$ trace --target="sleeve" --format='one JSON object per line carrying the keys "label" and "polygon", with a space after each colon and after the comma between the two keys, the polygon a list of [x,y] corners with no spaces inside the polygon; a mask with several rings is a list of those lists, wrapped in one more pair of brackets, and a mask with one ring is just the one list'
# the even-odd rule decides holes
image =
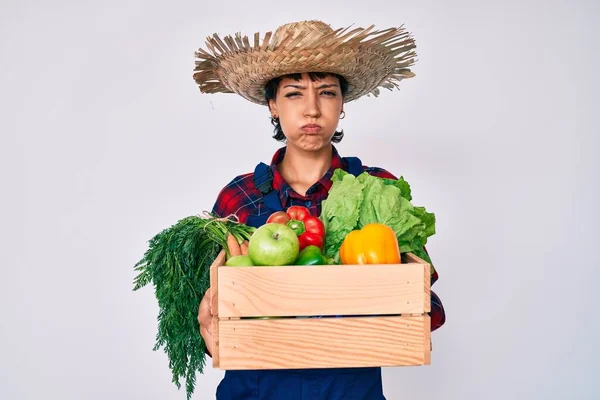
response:
{"label": "sleeve", "polygon": [[[431,291],[431,310],[429,314],[431,319],[431,330],[432,332],[444,325],[446,317],[444,308],[440,298],[435,292]],[[432,287],[439,277],[438,273],[432,263],[433,270],[433,274],[431,276],[431,281],[430,285]],[[429,255],[427,250],[424,246],[424,251]]]}
{"label": "sleeve", "polygon": [[237,217],[240,222],[245,222],[249,213],[249,207],[256,203],[255,199],[256,195],[253,189],[252,178],[252,174],[245,174],[237,176],[233,179],[219,192],[212,208],[211,212],[218,217],[223,218],[233,215]]}

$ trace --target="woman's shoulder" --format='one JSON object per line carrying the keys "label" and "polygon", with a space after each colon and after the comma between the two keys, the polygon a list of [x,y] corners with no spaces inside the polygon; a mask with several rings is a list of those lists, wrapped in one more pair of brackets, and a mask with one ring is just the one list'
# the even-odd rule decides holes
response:
{"label": "woman's shoulder", "polygon": [[389,171],[381,167],[373,166],[369,166],[363,165],[363,171],[368,173],[371,175],[382,178],[385,178],[397,180],[399,178],[393,174]]}
{"label": "woman's shoulder", "polygon": [[224,217],[233,214],[237,215],[241,220],[251,212],[252,207],[255,207],[259,201],[261,194],[254,184],[254,172],[247,172],[234,177],[224,186],[220,190],[215,201],[212,212],[219,216]]}
{"label": "woman's shoulder", "polygon": [[240,186],[245,188],[248,187],[253,186],[253,182],[254,172],[247,172],[238,175],[229,180],[226,184],[222,187],[221,192],[229,190],[232,188],[238,187],[239,188]]}

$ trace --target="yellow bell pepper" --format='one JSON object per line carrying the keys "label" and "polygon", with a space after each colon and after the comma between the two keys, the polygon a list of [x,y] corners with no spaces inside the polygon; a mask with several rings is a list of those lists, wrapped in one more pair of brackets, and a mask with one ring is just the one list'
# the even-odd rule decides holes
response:
{"label": "yellow bell pepper", "polygon": [[378,223],[366,224],[362,229],[350,232],[345,238],[340,248],[340,260],[342,264],[401,264],[399,247],[396,235],[392,228],[384,224]]}

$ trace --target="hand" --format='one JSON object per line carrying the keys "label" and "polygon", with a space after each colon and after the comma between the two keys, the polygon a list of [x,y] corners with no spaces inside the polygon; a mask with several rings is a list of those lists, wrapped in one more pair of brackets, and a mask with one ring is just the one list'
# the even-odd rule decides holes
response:
{"label": "hand", "polygon": [[203,298],[200,303],[199,308],[198,317],[198,321],[200,325],[200,333],[204,340],[205,341],[208,353],[212,356],[212,346],[213,342],[212,333],[212,323],[211,292],[211,288],[208,288]]}

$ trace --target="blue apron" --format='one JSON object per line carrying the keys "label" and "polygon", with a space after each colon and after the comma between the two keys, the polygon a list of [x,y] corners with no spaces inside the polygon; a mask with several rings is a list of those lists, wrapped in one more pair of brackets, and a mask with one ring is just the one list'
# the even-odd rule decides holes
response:
{"label": "blue apron", "polygon": [[[269,370],[228,370],[217,388],[216,395],[216,400],[386,400],[383,394],[381,368],[377,367],[365,368],[303,369]],[[251,226],[258,227],[264,224],[272,212],[283,210],[277,191],[272,188],[272,174],[269,166],[260,162],[256,167],[254,175],[254,184],[263,196],[263,200],[268,211],[260,215],[250,216],[245,223]],[[358,177],[363,171],[361,160],[355,157],[346,157],[349,167],[348,172]]]}

